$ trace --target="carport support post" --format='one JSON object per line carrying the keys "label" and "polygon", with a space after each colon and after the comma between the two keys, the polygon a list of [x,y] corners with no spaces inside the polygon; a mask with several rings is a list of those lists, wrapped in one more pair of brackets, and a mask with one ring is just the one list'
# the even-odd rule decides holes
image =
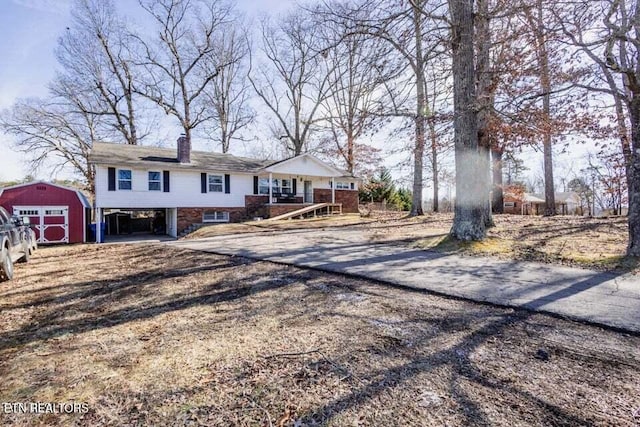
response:
{"label": "carport support post", "polygon": [[331,178],[332,198],[332,203],[335,203],[335,177],[333,177]]}
{"label": "carport support post", "polygon": [[96,208],[95,218],[96,242],[97,243],[102,243],[101,238],[101,233],[102,213],[102,209],[100,208]]}
{"label": "carport support post", "polygon": [[272,203],[272,175],[273,175],[270,171],[269,176],[269,205],[273,204]]}

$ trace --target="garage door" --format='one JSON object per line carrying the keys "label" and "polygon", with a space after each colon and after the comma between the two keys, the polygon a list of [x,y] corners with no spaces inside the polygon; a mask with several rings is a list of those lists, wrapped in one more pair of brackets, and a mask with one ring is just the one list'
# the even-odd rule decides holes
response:
{"label": "garage door", "polygon": [[29,217],[37,238],[38,243],[68,243],[69,237],[68,206],[14,206],[14,214],[20,216],[27,216]]}

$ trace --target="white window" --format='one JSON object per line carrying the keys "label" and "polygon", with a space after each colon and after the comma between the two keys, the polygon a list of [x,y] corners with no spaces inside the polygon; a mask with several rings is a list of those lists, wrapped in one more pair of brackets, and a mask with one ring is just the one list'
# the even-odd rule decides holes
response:
{"label": "white window", "polygon": [[350,187],[348,182],[338,181],[336,183],[336,189],[349,189]]}
{"label": "white window", "polygon": [[203,214],[203,222],[228,222],[229,220],[229,212],[225,212],[210,210],[205,210]]}
{"label": "white window", "polygon": [[281,182],[281,191],[282,193],[291,194],[292,192],[291,180],[289,179],[282,179]]}
{"label": "white window", "polygon": [[222,192],[224,191],[223,184],[223,176],[221,175],[208,175],[208,191],[211,192]]}
{"label": "white window", "polygon": [[[278,179],[272,179],[272,192],[275,193],[287,192],[291,192],[291,180],[285,179],[282,180]],[[263,194],[268,195],[269,193],[269,178],[259,178],[259,194]]]}
{"label": "white window", "polygon": [[504,207],[507,208],[514,208],[515,206],[515,202],[504,202]]}
{"label": "white window", "polygon": [[157,171],[149,171],[148,174],[148,187],[149,191],[161,191],[161,173]]}
{"label": "white window", "polygon": [[259,194],[264,194],[268,195],[269,193],[269,179],[267,178],[260,178],[259,181]]}
{"label": "white window", "polygon": [[121,190],[131,190],[132,188],[132,174],[131,170],[118,170],[118,189]]}
{"label": "white window", "polygon": [[47,209],[49,210],[45,210],[45,215],[49,216],[50,215],[56,216],[59,215],[63,215],[64,213],[64,211],[60,209]]}
{"label": "white window", "polygon": [[35,216],[39,215],[39,211],[37,210],[19,210],[19,215],[22,216]]}

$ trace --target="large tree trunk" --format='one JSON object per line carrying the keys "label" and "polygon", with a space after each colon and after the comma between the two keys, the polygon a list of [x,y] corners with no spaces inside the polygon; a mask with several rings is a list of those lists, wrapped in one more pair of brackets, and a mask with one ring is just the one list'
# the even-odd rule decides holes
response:
{"label": "large tree trunk", "polygon": [[423,215],[422,199],[423,181],[423,167],[425,136],[425,111],[426,107],[424,69],[424,61],[422,53],[422,35],[420,2],[416,2],[413,7],[413,15],[416,45],[416,73],[417,107],[415,122],[414,172],[413,187],[412,204],[410,216],[414,216]]}
{"label": "large tree trunk", "polygon": [[500,214],[504,213],[504,202],[503,179],[503,167],[502,162],[503,152],[504,152],[502,148],[494,145],[492,149],[492,162],[493,166],[492,170],[493,192],[492,209],[494,214]]}
{"label": "large tree trunk", "polygon": [[489,172],[481,169],[482,161],[478,145],[477,101],[475,89],[476,81],[474,63],[474,27],[473,0],[449,0],[452,25],[453,75],[454,91],[454,132],[456,175],[456,197],[453,225],[451,231],[452,237],[461,240],[480,240],[484,238],[486,230],[485,225],[484,211],[486,204],[485,184],[482,177]]}
{"label": "large tree trunk", "polygon": [[634,93],[631,101],[630,110],[632,141],[632,149],[631,166],[630,170],[631,174],[629,192],[629,213],[628,217],[629,229],[629,242],[627,254],[631,256],[640,256],[640,93]]}
{"label": "large tree trunk", "polygon": [[475,17],[476,51],[477,97],[479,109],[478,116],[478,140],[479,150],[481,154],[480,159],[481,163],[480,168],[488,173],[484,176],[480,176],[477,178],[483,180],[486,186],[484,193],[486,197],[486,201],[483,214],[486,227],[493,226],[492,213],[491,209],[489,172],[490,168],[490,151],[492,139],[490,133],[490,117],[493,112],[493,93],[490,69],[490,58],[491,36],[489,25],[489,15],[488,0],[477,0],[477,13]]}
{"label": "large tree trunk", "polygon": [[354,173],[354,165],[355,161],[354,156],[354,152],[355,138],[353,135],[353,131],[349,128],[347,138],[347,162],[346,160],[347,167],[347,171],[352,174]]}
{"label": "large tree trunk", "polygon": [[433,116],[428,120],[431,143],[431,163],[432,171],[433,193],[433,205],[432,209],[434,213],[439,211],[439,181],[438,154],[437,135],[436,133],[434,117]]}
{"label": "large tree trunk", "polygon": [[547,47],[546,36],[544,26],[543,5],[542,0],[537,0],[537,23],[536,34],[539,63],[540,82],[543,95],[543,154],[544,170],[545,192],[545,205],[544,216],[551,216],[556,215],[555,196],[555,189],[553,171],[552,138],[552,132],[550,120],[551,114],[550,103],[551,83],[550,79],[549,58]]}

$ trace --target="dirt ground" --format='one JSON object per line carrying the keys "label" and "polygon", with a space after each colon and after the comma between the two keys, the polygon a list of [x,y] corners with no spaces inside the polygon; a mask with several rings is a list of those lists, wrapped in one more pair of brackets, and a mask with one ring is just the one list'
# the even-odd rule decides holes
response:
{"label": "dirt ground", "polygon": [[422,217],[408,218],[405,213],[387,212],[377,212],[366,218],[357,215],[289,221],[266,221],[218,225],[204,228],[192,234],[188,238],[208,237],[220,234],[226,234],[299,228],[354,227],[361,229],[372,241],[389,242],[430,250],[471,255],[495,256],[500,258],[561,264],[606,271],[632,271],[640,274],[640,260],[625,258],[628,235],[627,219],[622,217],[602,218],[593,218],[570,216],[543,217],[511,215],[494,215],[495,226],[489,229],[485,241],[463,243],[452,241],[448,236],[453,220],[452,214],[438,214],[430,213]]}
{"label": "dirt ground", "polygon": [[640,337],[522,311],[480,305],[292,267],[173,249],[159,245],[85,245],[42,248],[27,266],[17,266],[15,280],[0,284],[0,403],[39,402],[87,402],[87,414],[11,414],[2,406],[0,425],[63,425],[364,426],[492,425],[513,426],[637,426],[640,421]]}

